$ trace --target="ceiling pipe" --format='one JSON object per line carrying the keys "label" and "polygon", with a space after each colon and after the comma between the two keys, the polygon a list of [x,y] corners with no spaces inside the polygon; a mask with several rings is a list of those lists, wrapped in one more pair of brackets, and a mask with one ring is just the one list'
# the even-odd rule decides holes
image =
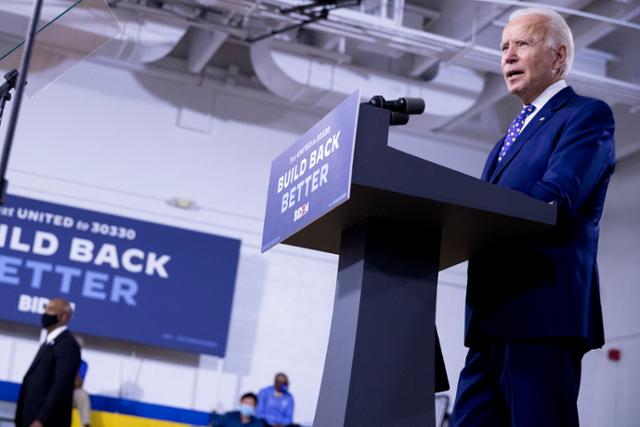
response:
{"label": "ceiling pipe", "polygon": [[451,120],[473,106],[484,89],[484,78],[478,73],[461,67],[447,66],[445,72],[440,72],[433,80],[426,82],[354,66],[331,63],[314,59],[302,54],[297,54],[272,48],[270,40],[250,45],[250,56],[254,70],[260,81],[269,91],[282,98],[292,102],[326,109],[334,107],[341,99],[360,88],[363,99],[368,99],[375,95],[382,95],[387,98],[416,97],[426,99],[427,112],[413,120],[422,122],[422,128],[427,129],[435,128]]}
{"label": "ceiling pipe", "polygon": [[[640,24],[636,24],[625,20],[617,19],[601,15],[570,8],[548,4],[544,4],[543,7],[554,10],[557,12],[590,19],[618,26],[636,30],[640,30]],[[540,7],[540,3],[515,0],[475,0],[473,1],[507,5],[521,7],[529,7],[533,8]]]}
{"label": "ceiling pipe", "polygon": [[[433,64],[439,61],[445,64],[465,67],[478,71],[483,71],[500,74],[500,53],[497,49],[489,48],[470,42],[388,23],[379,18],[370,16],[357,11],[343,9],[332,12],[328,20],[318,24],[309,24],[307,28],[311,30],[377,45],[384,49],[391,49],[414,55],[420,58],[434,58]],[[618,79],[607,78],[591,73],[584,72],[576,79],[584,89],[584,94],[594,96],[608,90],[618,98],[610,98],[612,103],[622,103],[632,106],[640,104],[640,86]],[[265,0],[260,5],[244,0],[197,0],[203,5],[231,13],[250,13],[253,19],[282,20],[286,21],[287,17],[271,11],[267,5],[285,6],[298,3],[293,0]],[[172,23],[176,25],[188,25],[212,31],[224,32],[243,40],[247,37],[247,29],[227,27],[203,20],[191,22],[168,16],[167,11],[119,2],[117,8],[135,8],[148,10],[144,14],[160,19],[173,19]],[[300,44],[300,50],[304,51],[307,46]]]}
{"label": "ceiling pipe", "polygon": [[187,24],[177,24],[155,19],[144,19],[137,13],[131,11],[119,10],[117,16],[123,28],[123,32],[116,39],[109,43],[100,50],[101,55],[111,56],[119,59],[139,63],[151,63],[166,57],[184,36],[189,28]]}

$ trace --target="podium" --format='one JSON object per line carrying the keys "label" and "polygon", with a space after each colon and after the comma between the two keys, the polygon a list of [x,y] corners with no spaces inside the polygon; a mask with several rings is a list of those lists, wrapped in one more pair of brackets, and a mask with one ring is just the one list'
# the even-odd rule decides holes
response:
{"label": "podium", "polygon": [[325,365],[313,427],[429,427],[435,424],[434,392],[449,388],[435,328],[436,293],[438,272],[492,247],[550,228],[555,224],[556,207],[539,201],[512,190],[502,188],[397,150],[386,145],[391,112],[363,103],[360,107],[355,141],[350,196],[348,200],[284,240],[286,244],[338,254],[339,261],[334,309]]}

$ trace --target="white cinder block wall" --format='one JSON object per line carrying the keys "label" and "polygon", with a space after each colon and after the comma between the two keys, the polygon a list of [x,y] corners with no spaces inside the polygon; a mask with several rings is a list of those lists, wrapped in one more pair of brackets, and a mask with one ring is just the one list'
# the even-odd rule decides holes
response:
{"label": "white cinder block wall", "polygon": [[[583,363],[583,380],[580,400],[581,420],[584,427],[636,427],[640,425],[640,330],[640,154],[636,154],[620,161],[610,184],[606,206],[601,224],[601,237],[599,249],[599,260],[605,329],[607,343],[603,349],[588,354]],[[620,349],[621,357],[619,362],[610,361],[606,355],[610,349]]]}
{"label": "white cinder block wall", "polygon": [[[287,371],[296,400],[295,421],[308,425],[312,421],[321,378],[331,316],[337,261],[335,256],[280,246],[263,255],[259,251],[270,161],[318,119],[320,114],[262,95],[235,88],[200,86],[170,78],[136,73],[88,62],[71,70],[67,75],[24,105],[10,169],[10,193],[242,239],[241,257],[234,301],[227,356],[222,360],[88,337],[84,356],[91,364],[86,384],[88,392],[205,411],[232,409],[240,393],[270,384],[275,371]],[[604,282],[615,281],[617,286],[604,286],[609,336],[638,333],[637,326],[628,325],[639,301],[632,274],[637,272],[638,239],[627,228],[637,231],[638,198],[630,197],[640,182],[640,164],[621,165],[609,198],[601,248]],[[630,377],[639,371],[632,354],[633,339],[622,338],[615,346],[624,347],[622,362],[612,367],[600,354],[587,359],[582,399],[586,426],[632,426],[633,395],[638,396],[638,385]],[[466,353],[462,345],[466,267],[462,265],[441,273],[437,319],[450,379],[454,387]],[[391,145],[475,176],[480,173],[486,152],[393,130]],[[36,350],[37,331],[0,322],[0,380],[19,382]],[[174,196],[195,200],[199,209],[184,212],[165,203]],[[613,405],[621,411],[616,425],[610,422]],[[619,239],[629,246],[623,261]],[[619,396],[616,404],[609,396],[615,389]],[[609,372],[613,368],[621,372],[615,380]]]}

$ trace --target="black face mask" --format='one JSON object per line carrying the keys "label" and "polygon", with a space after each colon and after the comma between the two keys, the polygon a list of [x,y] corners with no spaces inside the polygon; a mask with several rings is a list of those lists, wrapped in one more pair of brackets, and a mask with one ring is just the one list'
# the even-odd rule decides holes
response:
{"label": "black face mask", "polygon": [[45,313],[43,313],[41,319],[41,324],[43,328],[48,328],[54,325],[59,322],[58,315],[53,315]]}

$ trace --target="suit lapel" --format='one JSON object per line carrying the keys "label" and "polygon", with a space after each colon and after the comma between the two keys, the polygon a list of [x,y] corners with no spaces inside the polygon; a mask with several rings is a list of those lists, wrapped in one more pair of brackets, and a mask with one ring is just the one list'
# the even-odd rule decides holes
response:
{"label": "suit lapel", "polygon": [[30,374],[37,366],[46,352],[52,351],[53,348],[56,344],[58,342],[65,339],[66,334],[69,332],[65,330],[56,337],[52,342],[48,343],[46,341],[42,344],[31,365],[28,370],[26,375]]}
{"label": "suit lapel", "polygon": [[26,375],[28,375],[35,369],[45,353],[46,352],[50,350],[51,345],[50,345],[45,342],[40,347],[33,361],[28,370]]}
{"label": "suit lapel", "polygon": [[549,100],[546,104],[533,118],[518,137],[515,142],[507,152],[504,158],[500,161],[491,175],[490,182],[495,183],[500,174],[519,152],[527,141],[546,123],[549,121],[554,112],[564,104],[571,96],[576,95],[571,87],[566,87]]}
{"label": "suit lapel", "polygon": [[492,174],[496,166],[498,155],[506,137],[506,134],[501,140],[496,143],[494,147],[490,153],[485,164],[481,177],[482,180],[488,181]]}

